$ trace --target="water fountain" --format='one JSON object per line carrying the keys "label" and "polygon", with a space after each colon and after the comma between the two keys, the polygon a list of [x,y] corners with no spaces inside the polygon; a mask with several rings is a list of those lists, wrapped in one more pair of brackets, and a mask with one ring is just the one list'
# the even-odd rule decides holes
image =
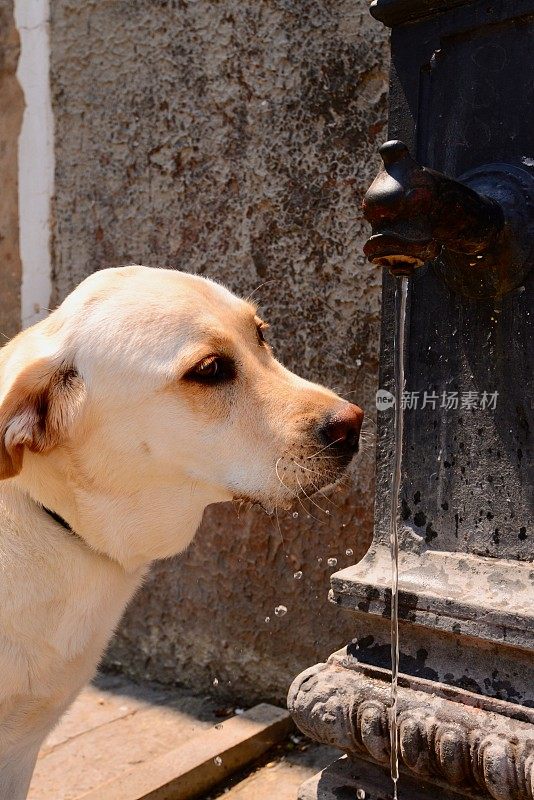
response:
{"label": "water fountain", "polygon": [[534,800],[534,615],[532,427],[532,352],[534,205],[533,154],[529,151],[534,103],[526,85],[528,42],[532,40],[534,1],[518,0],[513,3],[454,0],[374,0],[371,13],[393,27],[390,132],[407,142],[390,141],[380,150],[385,165],[365,197],[364,212],[374,229],[364,251],[372,262],[385,266],[380,384],[384,390],[394,391],[394,328],[400,317],[394,286],[409,275],[406,327],[406,376],[399,514],[399,583],[398,606],[400,645],[396,723],[399,735],[391,730],[391,613],[396,603],[391,591],[390,511],[396,451],[393,408],[378,414],[377,481],[374,542],[362,562],[332,575],[331,600],[354,615],[354,639],[347,647],[296,677],[287,700],[299,728],[319,741],[331,744],[348,754],[301,787],[299,800],[382,800],[393,796],[390,768],[392,744],[399,743],[399,800],[490,798],[497,800]]}

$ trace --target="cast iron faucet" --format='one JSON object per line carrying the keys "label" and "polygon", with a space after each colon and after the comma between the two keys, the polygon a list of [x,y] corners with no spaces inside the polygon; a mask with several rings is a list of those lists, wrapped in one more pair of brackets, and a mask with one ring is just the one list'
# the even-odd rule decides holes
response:
{"label": "cast iron faucet", "polygon": [[532,263],[534,180],[530,174],[514,166],[498,164],[477,168],[456,180],[416,163],[402,141],[394,140],[383,144],[379,150],[384,165],[364,197],[363,213],[372,226],[372,235],[363,248],[371,263],[387,267],[395,275],[412,275],[415,269],[433,261],[451,287],[470,297],[480,298],[501,296],[521,285]]}

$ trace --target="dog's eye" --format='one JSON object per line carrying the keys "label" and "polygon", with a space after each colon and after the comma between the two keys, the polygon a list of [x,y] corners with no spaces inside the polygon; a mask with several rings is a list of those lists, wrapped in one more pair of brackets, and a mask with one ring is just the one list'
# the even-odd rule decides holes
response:
{"label": "dog's eye", "polygon": [[220,383],[231,380],[235,377],[235,364],[231,359],[219,356],[210,356],[205,358],[192,368],[185,376],[186,379],[205,383]]}
{"label": "dog's eye", "polygon": [[268,323],[263,322],[259,322],[256,327],[258,338],[261,345],[267,343],[264,333],[269,327]]}

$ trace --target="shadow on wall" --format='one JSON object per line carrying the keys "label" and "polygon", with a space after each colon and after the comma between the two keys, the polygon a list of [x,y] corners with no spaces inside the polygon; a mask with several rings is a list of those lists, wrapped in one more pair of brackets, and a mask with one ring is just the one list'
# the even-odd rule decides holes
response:
{"label": "shadow on wall", "polygon": [[[325,646],[341,646],[351,635],[350,625],[334,624],[334,609],[327,601],[330,573],[362,556],[369,542],[367,529],[362,537],[361,525],[367,525],[372,505],[366,506],[368,491],[360,501],[347,486],[329,493],[329,498],[313,498],[331,513],[322,513],[308,502],[313,518],[300,511],[279,513],[279,524],[254,507],[238,517],[231,503],[209,507],[196,540],[184,555],[155,565],[144,589],[132,603],[107,656],[106,665],[133,675],[171,683],[176,681],[212,693],[222,699],[247,704],[263,699],[283,703],[289,682],[310,655],[326,658]],[[364,458],[366,473],[372,469],[372,457]]]}
{"label": "shadow on wall", "polygon": [[[376,169],[376,143],[386,135],[387,52],[385,31],[369,17],[366,0],[276,2],[267,0],[136,3],[58,0],[52,4],[51,39],[52,92],[56,134],[56,208],[53,250],[55,300],[60,300],[78,281],[96,268],[133,262],[173,267],[217,278],[244,296],[252,292],[271,325],[274,350],[288,368],[333,387],[373,413],[376,384],[381,275],[365,263],[361,250],[366,233],[358,205]],[[373,509],[373,457],[366,454],[346,485],[318,501],[323,508],[280,515],[279,524],[253,508],[238,518],[232,506],[210,508],[195,543],[184,556],[155,566],[145,587],[132,604],[107,655],[107,662],[133,676],[185,684],[251,703],[258,699],[282,700],[293,675],[351,638],[351,620],[341,621],[327,602],[330,572],[361,557],[371,538]],[[288,609],[282,617],[274,612],[281,604]]]}

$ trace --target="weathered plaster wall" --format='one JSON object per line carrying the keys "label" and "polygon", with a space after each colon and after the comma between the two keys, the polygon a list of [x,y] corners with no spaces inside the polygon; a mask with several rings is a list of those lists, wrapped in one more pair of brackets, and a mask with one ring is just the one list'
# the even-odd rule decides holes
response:
{"label": "weathered plaster wall", "polygon": [[14,21],[12,0],[0,0],[0,173],[1,177],[0,204],[0,344],[17,333],[20,328],[20,299],[21,267],[19,251],[18,206],[18,159],[17,150],[24,106],[23,95],[15,75],[19,54],[19,39]]}
{"label": "weathered plaster wall", "polygon": [[[52,1],[51,46],[52,90],[56,132],[56,208],[53,248],[55,300],[60,300],[82,278],[99,267],[133,262],[174,267],[219,278],[237,292],[255,294],[273,328],[272,341],[281,360],[307,377],[327,383],[371,410],[376,386],[380,275],[364,263],[361,248],[365,234],[358,209],[360,199],[376,168],[375,148],[386,132],[387,49],[383,29],[369,18],[366,0],[204,0]],[[372,531],[373,481],[372,453],[365,454],[348,483],[308,515],[280,514],[280,527],[258,510],[247,511],[239,520],[232,506],[210,508],[195,543],[184,556],[155,566],[146,586],[131,605],[106,660],[133,675],[182,682],[250,702],[258,697],[282,699],[294,674],[351,639],[351,620],[342,621],[326,601],[333,558],[345,566],[363,555]],[[285,604],[288,614],[277,618],[274,607]]]}

